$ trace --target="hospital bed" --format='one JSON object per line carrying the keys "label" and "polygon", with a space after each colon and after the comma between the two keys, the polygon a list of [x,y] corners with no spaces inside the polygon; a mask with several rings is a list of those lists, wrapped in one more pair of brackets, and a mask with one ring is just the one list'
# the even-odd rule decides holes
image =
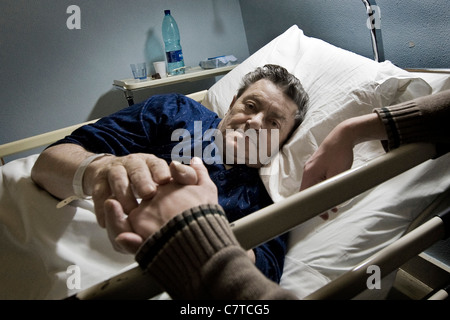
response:
{"label": "hospital bed", "polygon": [[[418,257],[439,274],[436,286],[420,294],[421,299],[450,280],[448,267],[435,262],[423,251],[444,236],[442,218],[429,218],[449,207],[450,173],[448,169],[449,154],[434,160],[435,147],[427,144],[412,144],[385,154],[380,142],[363,143],[355,148],[354,164],[351,170],[299,193],[303,165],[332,128],[344,119],[371,112],[373,108],[397,103],[450,88],[450,75],[444,72],[434,73],[422,70],[411,72],[398,68],[388,61],[374,61],[308,36],[298,26],[293,26],[255,53],[206,91],[189,95],[223,117],[243,75],[256,67],[269,63],[282,65],[299,78],[310,96],[311,104],[305,120],[270,165],[262,169],[260,175],[275,204],[231,224],[233,231],[244,248],[251,248],[282,233],[289,232],[289,242],[281,285],[297,294],[300,299],[321,299],[365,297],[386,299],[399,281],[399,275],[411,275],[411,267],[404,267]],[[58,299],[70,297],[80,299],[132,299],[145,298],[166,299],[152,279],[137,267],[132,257],[114,252],[104,230],[97,226],[91,201],[79,201],[58,210],[55,205],[60,201],[34,185],[30,178],[30,172],[38,153],[6,163],[0,167],[0,240],[2,265],[0,269],[0,299]],[[0,158],[50,143],[70,133],[79,125],[0,146]],[[380,289],[368,289],[368,266],[378,266],[383,278]],[[319,214],[336,206],[337,212],[329,211],[329,220],[320,219]]]}

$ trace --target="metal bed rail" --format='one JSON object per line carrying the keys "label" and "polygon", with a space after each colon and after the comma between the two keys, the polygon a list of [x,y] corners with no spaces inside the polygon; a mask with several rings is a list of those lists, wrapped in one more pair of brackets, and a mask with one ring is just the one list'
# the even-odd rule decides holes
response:
{"label": "metal bed rail", "polygon": [[[406,145],[383,155],[357,168],[349,170],[292,196],[283,201],[267,207],[232,223],[231,227],[238,240],[244,249],[250,249],[291,230],[302,223],[362,193],[432,158],[436,155],[435,145],[420,143]],[[89,288],[85,289],[70,297],[70,299],[149,299],[160,293],[160,289],[149,275],[144,273],[137,265],[130,269]],[[437,233],[433,230],[427,233],[434,235],[430,241],[435,241]],[[411,233],[410,238],[416,233]]]}
{"label": "metal bed rail", "polygon": [[[368,275],[367,271],[370,266],[383,266],[380,269],[380,277],[383,278],[400,267],[406,262],[426,249],[439,240],[442,240],[448,237],[450,230],[449,226],[450,218],[450,209],[447,209],[429,220],[420,226],[408,233],[392,244],[384,248],[335,280],[331,282],[305,298],[307,300],[351,299],[367,288],[367,281]],[[438,299],[437,294],[432,299]],[[443,292],[440,292],[440,297]]]}

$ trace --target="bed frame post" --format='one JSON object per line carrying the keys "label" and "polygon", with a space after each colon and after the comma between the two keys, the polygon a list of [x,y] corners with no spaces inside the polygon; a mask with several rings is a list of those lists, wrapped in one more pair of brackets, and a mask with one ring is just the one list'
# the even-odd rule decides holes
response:
{"label": "bed frame post", "polygon": [[362,1],[366,8],[367,14],[369,18],[370,24],[370,29],[374,59],[377,62],[381,62],[385,61],[384,51],[382,37],[381,32],[381,28],[377,25],[377,21],[372,17],[375,13],[375,8],[379,8],[377,5],[375,0],[362,0]]}

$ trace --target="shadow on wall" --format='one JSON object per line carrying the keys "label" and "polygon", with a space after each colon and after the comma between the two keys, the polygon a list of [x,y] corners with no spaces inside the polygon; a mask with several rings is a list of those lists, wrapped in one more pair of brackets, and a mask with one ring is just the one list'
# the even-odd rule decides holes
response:
{"label": "shadow on wall", "polygon": [[97,119],[110,114],[118,111],[126,107],[127,107],[127,102],[122,91],[116,89],[112,89],[107,92],[100,97],[95,105],[86,121]]}
{"label": "shadow on wall", "polygon": [[145,52],[144,52],[146,60],[150,69],[151,74],[156,73],[153,66],[153,62],[158,61],[165,61],[164,45],[160,39],[156,36],[153,27],[147,31],[147,37],[145,47]]}
{"label": "shadow on wall", "polygon": [[225,29],[224,24],[224,22],[220,14],[220,9],[217,3],[217,0],[215,0],[213,2],[214,23],[214,28],[215,32],[219,34],[223,34]]}
{"label": "shadow on wall", "polygon": [[[101,96],[91,112],[87,120],[93,120],[110,114],[118,111],[128,106],[127,102],[122,91],[113,88]],[[156,35],[154,29],[150,28],[147,32],[147,36],[144,51],[145,60],[149,69],[147,74],[151,75],[155,73],[153,62],[158,61],[165,61],[164,46],[160,39]],[[143,90],[134,94],[134,101],[138,102],[160,91],[156,91],[154,90]]]}
{"label": "shadow on wall", "polygon": [[[145,89],[133,92],[134,103],[138,103],[143,101],[154,95],[159,94],[178,93],[187,95],[210,88],[216,81],[214,78],[206,79],[194,82],[188,82],[149,89]],[[128,104],[123,91],[118,89],[112,88],[98,99],[88,118],[86,121],[97,119],[108,115],[128,107]]]}

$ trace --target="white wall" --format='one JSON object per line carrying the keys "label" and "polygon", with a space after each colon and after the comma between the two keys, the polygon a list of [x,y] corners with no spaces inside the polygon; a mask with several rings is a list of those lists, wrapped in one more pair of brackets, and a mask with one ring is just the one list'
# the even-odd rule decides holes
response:
{"label": "white wall", "polygon": [[[171,0],[135,0],[131,1],[111,0],[78,0],[72,1],[50,0],[2,0],[0,18],[0,105],[1,109],[0,124],[0,144],[12,141],[102,116],[127,106],[122,92],[112,88],[113,79],[131,78],[130,63],[144,61],[150,62],[164,58],[161,31],[164,9],[170,9],[179,26],[186,65],[196,66],[204,58],[225,54],[233,54],[241,61],[248,57],[248,49],[238,0],[191,0],[187,1]],[[69,30],[65,23],[71,15],[65,12],[70,5],[77,5],[81,10],[81,30]],[[213,83],[213,79],[171,87],[165,90],[187,93],[205,89]],[[156,90],[139,92],[136,96],[136,102],[154,93],[162,92]]]}

